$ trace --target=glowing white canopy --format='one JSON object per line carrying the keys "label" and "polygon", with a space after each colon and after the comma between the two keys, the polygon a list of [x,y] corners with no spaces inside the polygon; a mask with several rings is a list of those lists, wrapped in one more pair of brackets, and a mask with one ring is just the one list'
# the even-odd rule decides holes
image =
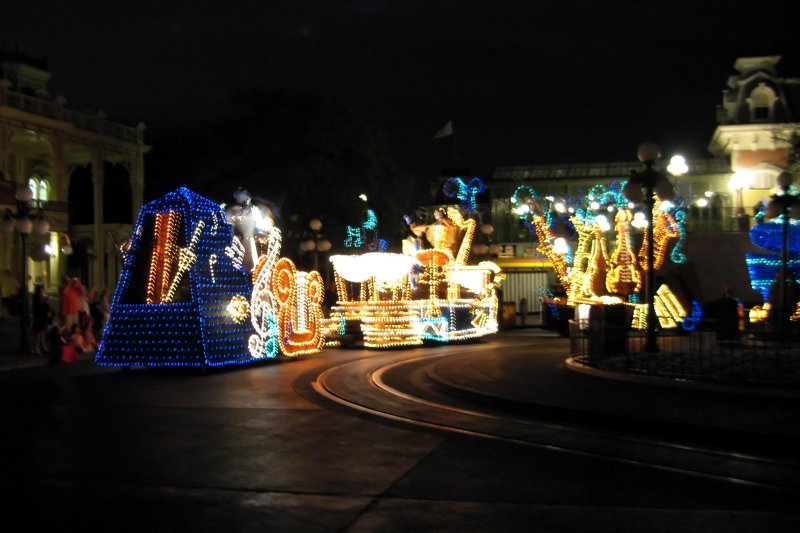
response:
{"label": "glowing white canopy", "polygon": [[334,264],[337,273],[346,280],[352,282],[363,282],[370,278],[375,277],[377,281],[392,282],[399,281],[410,272],[415,261],[412,257],[395,253],[372,252],[360,255],[335,255],[330,257],[330,261]]}

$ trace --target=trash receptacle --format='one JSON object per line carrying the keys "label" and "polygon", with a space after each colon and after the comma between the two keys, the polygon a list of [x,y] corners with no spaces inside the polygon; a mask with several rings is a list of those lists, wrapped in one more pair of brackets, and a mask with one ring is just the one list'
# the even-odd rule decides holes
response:
{"label": "trash receptacle", "polygon": [[502,303],[502,310],[500,326],[501,328],[506,329],[515,327],[516,323],[516,302],[512,301],[506,301]]}
{"label": "trash receptacle", "polygon": [[588,335],[589,339],[589,357],[602,357],[607,355],[622,354],[626,352],[627,345],[628,313],[625,305],[591,305],[589,311]]}

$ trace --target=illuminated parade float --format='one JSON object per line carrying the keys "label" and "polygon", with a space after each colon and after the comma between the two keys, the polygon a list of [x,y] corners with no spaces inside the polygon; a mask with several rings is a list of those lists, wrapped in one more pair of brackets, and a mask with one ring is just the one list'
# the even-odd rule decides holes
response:
{"label": "illuminated parade float", "polygon": [[[427,225],[408,222],[412,233],[404,244],[404,254],[385,253],[385,242],[377,238],[377,217],[368,209],[366,220],[359,228],[348,228],[347,247],[364,250],[360,254],[336,255],[330,258],[334,268],[338,300],[331,312],[331,318],[340,325],[339,334],[359,328],[367,348],[384,348],[418,346],[425,341],[446,342],[477,338],[496,332],[498,304],[497,289],[503,277],[498,266],[488,260],[472,266],[468,262],[477,223],[474,217],[475,196],[484,186],[477,178],[466,185],[460,178],[450,178],[445,184],[445,192],[461,201],[461,207],[451,206],[436,211],[436,221]],[[426,248],[421,245],[425,239],[433,246]]]}
{"label": "illuminated parade float", "polygon": [[[756,215],[757,224],[750,229],[750,237],[753,244],[770,252],[761,254],[749,253],[745,255],[752,288],[761,293],[764,301],[763,306],[754,306],[750,311],[750,321],[756,323],[768,320],[777,310],[772,308],[777,298],[777,286],[780,282],[782,269],[785,261],[786,277],[790,286],[800,282],[800,221],[795,217],[789,219],[789,214],[795,214],[794,209],[784,214],[772,204]],[[800,301],[791,309],[787,309],[790,321],[800,320]],[[798,197],[795,189],[792,193],[794,198]],[[764,221],[765,215],[773,220]],[[785,246],[785,257],[781,256]]]}
{"label": "illuminated parade float", "polygon": [[111,318],[104,331],[95,361],[101,366],[181,366],[212,367],[243,364],[280,355],[290,357],[319,352],[331,336],[330,346],[351,326],[359,326],[366,348],[422,345],[424,340],[446,342],[480,337],[497,331],[497,285],[503,277],[494,263],[467,264],[477,221],[464,217],[457,206],[445,209],[435,223],[416,228],[428,230],[433,247],[416,249],[407,254],[387,253],[387,243],[377,238],[377,216],[369,209],[362,225],[348,228],[346,246],[364,253],[332,256],[338,299],[328,319],[323,316],[324,281],[318,271],[300,272],[290,258],[281,257],[281,233],[269,215],[252,202],[247,191],[237,191],[237,205],[226,208],[183,187],[142,207],[131,240],[123,247],[124,265],[111,306]]}
{"label": "illuminated parade float", "polygon": [[323,284],[318,272],[299,272],[290,259],[280,257],[281,232],[258,207],[251,205],[247,193],[239,193],[239,204],[226,212],[220,205],[185,188],[181,188],[142,207],[133,236],[123,251],[124,265],[111,306],[111,318],[104,331],[96,358],[97,364],[104,366],[183,366],[212,367],[247,363],[280,355],[293,356],[320,351],[324,342],[321,325]]}
{"label": "illuminated parade float", "polygon": [[[552,196],[540,197],[532,187],[525,185],[518,187],[511,199],[515,212],[538,241],[537,250],[551,261],[558,282],[562,289],[560,295],[549,294],[544,302],[554,308],[574,308],[579,323],[587,318],[592,306],[625,309],[625,325],[645,330],[647,317],[644,294],[645,281],[648,274],[646,256],[648,244],[645,236],[637,252],[632,237],[633,228],[646,226],[644,214],[633,212],[634,204],[622,194],[629,181],[615,181],[608,186],[596,185],[577,198],[558,199]],[[666,199],[674,195],[662,190],[663,198],[657,192],[652,214],[653,226],[653,271],[660,269],[668,253],[673,262],[682,263],[686,260],[682,250],[686,212],[680,199]],[[692,313],[687,312],[688,302],[683,301],[664,283],[655,290],[654,304],[659,325],[662,329],[682,327],[692,330],[701,313],[699,304],[692,302]],[[574,248],[569,245],[566,236],[574,231],[577,237]],[[613,231],[615,247],[609,252],[608,237]]]}

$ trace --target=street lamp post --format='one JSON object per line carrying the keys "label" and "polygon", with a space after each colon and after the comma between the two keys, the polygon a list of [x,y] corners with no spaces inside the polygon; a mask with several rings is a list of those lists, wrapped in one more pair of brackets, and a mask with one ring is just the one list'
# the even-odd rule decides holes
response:
{"label": "street lamp post", "polygon": [[[322,222],[316,218],[309,221],[309,227],[311,231],[309,238],[301,242],[301,250],[308,252],[313,252],[313,270],[319,270],[318,258],[321,251],[323,253],[329,251],[332,247],[331,242],[324,237],[321,231],[322,229]],[[326,270],[325,280],[327,284],[327,267]]]}
{"label": "street lamp post", "polygon": [[35,228],[37,233],[44,235],[48,232],[49,226],[40,209],[36,215],[32,211],[33,192],[29,187],[22,185],[17,188],[15,196],[17,209],[15,214],[7,209],[3,219],[3,230],[8,233],[12,232],[15,227],[20,236],[20,256],[21,260],[20,279],[21,312],[20,321],[20,337],[19,354],[30,354],[30,302],[28,288],[28,237]]}
{"label": "street lamp post", "polygon": [[800,210],[800,196],[790,193],[790,188],[794,178],[791,173],[784,171],[777,178],[777,185],[780,190],[777,194],[772,195],[768,211],[770,216],[782,215],[782,237],[780,281],[778,289],[778,310],[777,308],[779,329],[782,333],[786,330],[791,315],[787,313],[786,301],[788,285],[795,282],[790,276],[788,265],[788,243],[789,217],[797,218]]}
{"label": "street lamp post", "polygon": [[655,196],[656,192],[663,201],[674,197],[674,190],[671,183],[662,172],[654,170],[653,166],[660,156],[660,148],[654,143],[649,142],[641,144],[637,151],[637,158],[644,164],[644,169],[640,171],[632,170],[630,180],[623,190],[625,197],[630,201],[636,203],[643,200],[645,205],[646,231],[646,240],[647,244],[646,255],[647,270],[645,291],[647,303],[645,352],[655,353],[659,351],[656,330],[657,315],[655,309],[655,275],[653,271],[654,259],[653,224],[653,211],[655,203]]}

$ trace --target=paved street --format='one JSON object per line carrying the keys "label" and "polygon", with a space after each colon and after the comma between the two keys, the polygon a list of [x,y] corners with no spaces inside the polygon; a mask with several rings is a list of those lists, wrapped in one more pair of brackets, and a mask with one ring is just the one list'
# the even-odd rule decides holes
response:
{"label": "paved street", "polygon": [[[797,399],[735,396],[693,396],[698,413],[686,431],[665,435],[658,420],[686,407],[654,409],[651,423],[624,424],[638,416],[633,407],[614,419],[611,400],[599,405],[604,387],[611,387],[631,404],[656,405],[674,390],[639,386],[577,374],[563,367],[566,340],[530,331],[503,334],[476,344],[395,351],[327,350],[318,356],[209,373],[154,369],[102,369],[88,361],[56,366],[19,366],[0,372],[1,482],[12,492],[4,501],[4,519],[22,519],[20,531],[69,526],[101,531],[580,531],[797,531],[800,525],[795,505],[799,491],[796,456],[786,450],[795,443],[797,428],[785,429],[780,417],[796,414]],[[750,427],[716,427],[702,431],[700,410],[717,408],[721,402],[762,421]],[[532,385],[553,400],[542,410],[536,395],[519,392]],[[488,388],[502,379],[509,379],[507,401]],[[560,379],[571,380],[568,390],[557,389]],[[575,416],[583,402],[589,415]]]}

